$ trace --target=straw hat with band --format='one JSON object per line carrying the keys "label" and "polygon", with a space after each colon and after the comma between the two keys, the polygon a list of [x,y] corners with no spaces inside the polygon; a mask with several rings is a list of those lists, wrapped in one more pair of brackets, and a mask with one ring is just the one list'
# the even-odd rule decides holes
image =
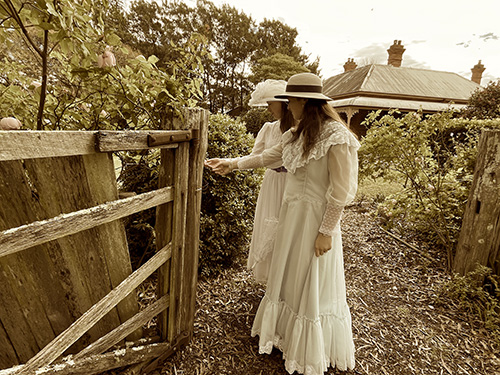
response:
{"label": "straw hat with band", "polygon": [[282,80],[267,79],[266,81],[260,82],[252,93],[249,102],[249,106],[254,107],[260,107],[267,106],[269,101],[287,102],[286,98],[282,98],[278,99],[274,96],[280,94],[285,90],[286,85],[286,81]]}
{"label": "straw hat with band", "polygon": [[322,100],[331,101],[332,99],[322,94],[323,89],[322,80],[316,75],[312,73],[300,73],[292,76],[288,81],[286,87],[285,92],[275,96],[275,98],[280,99],[291,97],[311,99],[317,99]]}

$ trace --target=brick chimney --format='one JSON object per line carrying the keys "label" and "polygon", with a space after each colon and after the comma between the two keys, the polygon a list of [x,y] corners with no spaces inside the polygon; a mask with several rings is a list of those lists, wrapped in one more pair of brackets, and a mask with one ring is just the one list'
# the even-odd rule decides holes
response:
{"label": "brick chimney", "polygon": [[394,40],[394,43],[387,51],[389,55],[388,60],[388,65],[391,65],[395,67],[400,67],[401,65],[402,60],[402,56],[405,51],[405,49],[401,43],[401,40]]}
{"label": "brick chimney", "polygon": [[343,65],[344,69],[344,72],[346,72],[354,70],[357,68],[357,65],[352,58],[348,58],[347,62]]}
{"label": "brick chimney", "polygon": [[483,66],[480,59],[478,63],[470,70],[472,71],[472,75],[471,80],[476,83],[479,84],[481,84],[482,75],[485,69],[484,64]]}

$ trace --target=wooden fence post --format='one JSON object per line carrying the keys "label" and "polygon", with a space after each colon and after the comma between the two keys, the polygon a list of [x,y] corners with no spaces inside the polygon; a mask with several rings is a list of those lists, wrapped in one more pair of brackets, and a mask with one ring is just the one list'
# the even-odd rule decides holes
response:
{"label": "wooden fence post", "polygon": [[184,289],[185,295],[181,313],[182,323],[181,330],[189,333],[191,338],[193,333],[197,284],[198,267],[201,201],[202,197],[203,165],[208,145],[208,133],[209,111],[201,108],[186,109],[186,128],[194,131],[198,136],[191,141],[189,157],[189,187],[187,201],[187,222],[185,252],[186,250],[185,266],[183,272],[186,285]]}
{"label": "wooden fence post", "polygon": [[[198,266],[199,219],[201,206],[201,193],[203,170],[203,162],[207,148],[208,118],[209,111],[198,108],[187,108],[182,110],[182,116],[169,116],[162,127],[169,130],[191,130],[193,135],[191,142],[182,144],[176,149],[162,150],[161,154],[162,160],[160,171],[159,186],[167,186],[175,183],[176,197],[173,203],[157,206],[157,248],[172,240],[173,246],[172,259],[159,269],[158,284],[158,295],[171,294],[171,299],[169,309],[158,316],[160,336],[170,342],[174,342],[179,335],[186,334],[191,337],[193,330],[194,315]],[[180,214],[185,211],[185,215]]]}
{"label": "wooden fence post", "polygon": [[492,268],[496,274],[500,276],[500,130],[483,130],[480,137],[476,166],[467,204],[464,215],[456,253],[453,266],[454,271],[462,275],[474,270],[477,264]]}

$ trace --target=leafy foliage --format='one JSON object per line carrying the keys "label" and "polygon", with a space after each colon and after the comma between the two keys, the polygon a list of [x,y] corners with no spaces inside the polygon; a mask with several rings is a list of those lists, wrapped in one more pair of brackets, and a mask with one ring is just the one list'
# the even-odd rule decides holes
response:
{"label": "leafy foliage", "polygon": [[386,227],[404,230],[402,222],[423,234],[432,243],[445,249],[448,257],[448,267],[451,267],[452,256],[458,237],[464,210],[473,176],[479,136],[481,128],[500,128],[500,120],[489,121],[454,119],[451,112],[440,113],[423,119],[420,113],[410,113],[403,116],[395,111],[379,119],[376,111],[370,115],[366,121],[369,129],[360,150],[360,178],[369,179],[381,178],[402,183],[403,189],[399,192],[389,196],[379,205],[378,213],[384,218]]}
{"label": "leafy foliage", "polygon": [[265,122],[270,122],[275,121],[271,113],[266,110],[262,108],[252,108],[244,114],[240,119],[245,123],[247,131],[255,137],[256,137]]}
{"label": "leafy foliage", "polygon": [[[200,266],[203,274],[216,274],[222,269],[232,264],[235,260],[246,248],[249,242],[253,225],[253,218],[258,191],[263,177],[262,171],[237,171],[225,176],[217,175],[207,169],[204,173],[200,242]],[[211,115],[209,125],[209,145],[207,153],[208,158],[218,157],[223,158],[243,156],[251,152],[253,145],[253,137],[247,133],[244,124],[225,115]]]}
{"label": "leafy foliage", "polygon": [[[139,194],[155,190],[158,186],[160,155],[159,150],[154,150],[135,153],[131,152],[121,153],[117,156],[120,158],[122,169],[118,181],[121,191],[128,192],[133,192]],[[126,229],[128,247],[133,267],[137,268],[143,263],[153,256],[156,250],[155,236],[156,208],[151,208],[123,218]]]}
{"label": "leafy foliage", "polygon": [[484,326],[492,335],[497,344],[500,344],[500,276],[493,274],[490,268],[478,265],[474,272],[470,272],[464,276],[455,274],[449,282],[445,283],[436,299],[438,303],[442,303],[444,297],[451,298],[459,307],[467,312],[473,317],[481,321]]}
{"label": "leafy foliage", "polygon": [[[0,29],[0,40],[4,42],[0,50],[3,61],[0,71],[0,117],[13,116],[19,119],[26,128],[43,130],[58,129],[101,129],[156,128],[165,112],[183,106],[192,106],[200,99],[201,87],[199,75],[202,71],[201,58],[205,53],[200,49],[203,39],[194,33],[186,43],[172,48],[178,52],[178,59],[171,63],[169,74],[157,67],[158,58],[154,56],[143,58],[122,44],[120,38],[104,25],[102,9],[107,9],[108,2],[85,0],[76,3],[72,1],[59,1],[39,0],[35,2],[23,2],[6,0],[0,3],[0,22],[4,27]],[[117,56],[117,66],[98,67],[96,62],[108,45]],[[116,14],[112,21],[117,24],[121,21]]]}
{"label": "leafy foliage", "polygon": [[491,81],[486,88],[479,89],[474,92],[470,98],[466,109],[462,111],[461,116],[468,118],[489,119],[500,118],[500,81]]}
{"label": "leafy foliage", "polygon": [[288,80],[293,75],[298,73],[309,72],[309,69],[289,56],[279,53],[277,53],[268,57],[263,57],[256,62],[252,68],[253,75],[249,79],[255,84],[256,84],[267,79]]}
{"label": "leafy foliage", "polygon": [[[276,20],[270,21],[266,20],[257,25],[252,18],[234,7],[224,4],[219,7],[208,0],[197,0],[196,5],[191,7],[184,2],[164,0],[161,6],[155,3],[144,0],[136,0],[131,2],[130,10],[126,17],[130,26],[117,31],[119,36],[134,48],[146,54],[153,53],[160,58],[159,66],[163,67],[163,61],[175,61],[178,53],[170,47],[184,43],[193,33],[204,36],[204,48],[211,53],[202,57],[203,73],[203,105],[213,113],[224,113],[239,107],[244,107],[244,101],[251,91],[255,80],[250,81],[250,71],[260,58],[278,53],[287,55],[290,60],[301,69],[317,71],[320,61],[308,62],[309,56],[304,54],[296,42],[297,30]],[[298,71],[294,70],[290,75]]]}

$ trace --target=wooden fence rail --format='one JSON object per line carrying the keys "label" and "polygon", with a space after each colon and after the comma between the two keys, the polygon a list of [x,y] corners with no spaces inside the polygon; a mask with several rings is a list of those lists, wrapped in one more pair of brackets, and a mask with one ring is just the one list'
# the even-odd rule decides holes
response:
{"label": "wooden fence rail", "polygon": [[[181,116],[170,118],[159,131],[112,131],[78,132],[0,131],[0,265],[0,370],[0,375],[31,374],[41,371],[45,374],[90,374],[140,362],[146,365],[153,359],[167,356],[192,337],[198,258],[199,223],[203,161],[207,146],[208,111],[198,109],[185,109]],[[111,152],[147,150],[161,148],[160,184],[157,190],[119,200]],[[119,219],[153,207],[157,207],[156,241],[158,250],[154,256],[137,270],[132,273],[123,224]],[[134,290],[158,269],[157,301],[139,311]],[[158,342],[145,343],[140,328],[158,314]],[[125,338],[134,340],[122,349],[106,352],[123,344]],[[67,360],[61,356],[73,353]]]}

